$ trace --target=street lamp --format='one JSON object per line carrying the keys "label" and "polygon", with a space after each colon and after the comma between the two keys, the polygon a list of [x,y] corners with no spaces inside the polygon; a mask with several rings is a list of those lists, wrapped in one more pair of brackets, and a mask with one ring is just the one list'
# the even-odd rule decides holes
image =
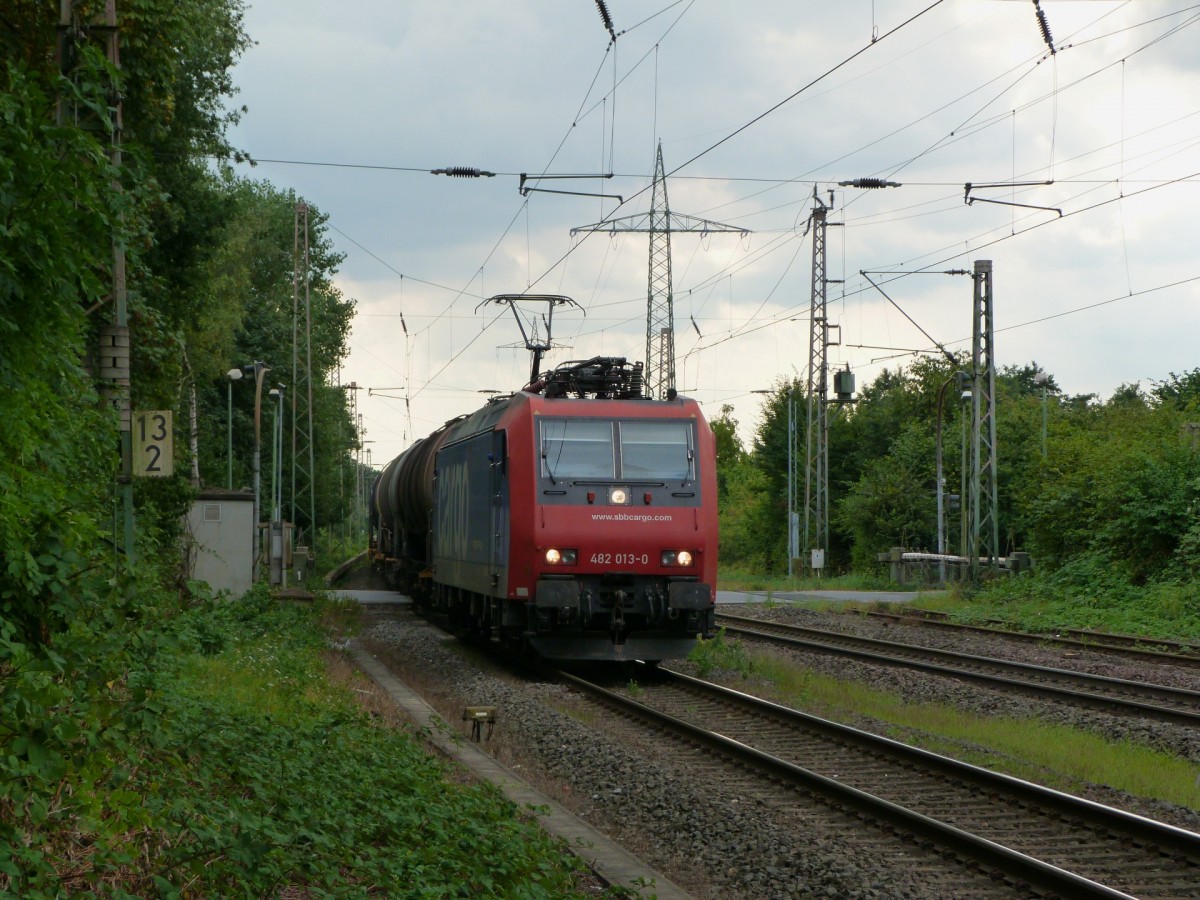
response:
{"label": "street lamp", "polygon": [[[945,395],[950,385],[957,381],[960,392],[969,379],[965,372],[959,371],[949,377],[939,388],[937,399],[936,440],[936,476],[937,536],[937,553],[942,557],[939,561],[939,580],[945,584],[946,524],[944,490],[945,486],[943,458],[943,419]],[[962,392],[961,397],[967,397],[968,393]],[[960,495],[960,505],[962,502],[962,495]]]}
{"label": "street lamp", "polygon": [[273,507],[272,522],[282,521],[282,504],[283,426],[285,386],[278,385],[269,391],[269,396],[277,398],[278,402],[273,425],[273,452],[272,497]]}
{"label": "street lamp", "polygon": [[798,512],[795,508],[795,497],[797,477],[797,463],[795,449],[797,425],[797,418],[795,408],[795,380],[789,382],[788,393],[788,503],[787,511],[788,519],[788,577],[795,577],[794,564],[799,552],[799,531]]}
{"label": "street lamp", "polygon": [[1047,402],[1049,374],[1042,370],[1038,370],[1033,379],[1035,384],[1040,384],[1042,387],[1042,414],[1041,447],[1043,462],[1047,459],[1048,406]]}
{"label": "street lamp", "polygon": [[261,361],[241,367],[246,374],[253,374],[255,379],[254,438],[253,465],[254,523],[253,548],[254,552],[253,575],[252,580],[257,582],[261,551],[260,501],[261,487],[261,415],[262,383],[266,372],[270,371],[270,367]]}
{"label": "street lamp", "polygon": [[282,521],[283,422],[285,386],[277,385],[269,391],[269,395],[278,399],[273,425],[272,468],[272,499],[273,509],[270,527],[270,545],[269,580],[271,584],[279,584],[285,589],[287,585],[284,540],[284,527]]}
{"label": "street lamp", "polygon": [[[978,501],[978,492],[971,494],[975,487],[968,484],[969,471],[968,458],[968,431],[967,422],[971,418],[968,409],[973,400],[974,393],[973,378],[967,377],[962,383],[964,388],[960,394],[960,426],[961,446],[960,469],[960,555],[966,557],[971,549],[968,545],[968,515],[973,512]],[[973,383],[970,390],[964,389],[968,383]]]}
{"label": "street lamp", "polygon": [[227,460],[228,474],[227,481],[228,489],[232,491],[233,487],[232,431],[232,383],[243,378],[243,371],[238,368],[232,368],[225,374],[228,380],[227,387],[228,412],[227,417]]}

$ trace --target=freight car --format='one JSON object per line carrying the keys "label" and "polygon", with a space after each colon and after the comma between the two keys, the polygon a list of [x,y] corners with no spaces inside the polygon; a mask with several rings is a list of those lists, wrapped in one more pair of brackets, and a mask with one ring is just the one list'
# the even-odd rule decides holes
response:
{"label": "freight car", "polygon": [[662,401],[642,397],[641,366],[621,358],[599,357],[562,365],[512,396],[495,397],[475,413],[454,419],[392,460],[377,479],[372,498],[371,557],[418,605],[448,619],[454,627],[559,660],[656,660],[687,655],[699,635],[712,636],[718,541],[714,437],[696,402],[678,395]]}

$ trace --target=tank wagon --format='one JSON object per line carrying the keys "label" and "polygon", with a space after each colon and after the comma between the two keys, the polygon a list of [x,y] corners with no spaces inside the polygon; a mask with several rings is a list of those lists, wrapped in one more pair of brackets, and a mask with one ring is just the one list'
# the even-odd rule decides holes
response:
{"label": "tank wagon", "polygon": [[390,461],[374,484],[371,514],[371,557],[418,605],[448,618],[454,627],[561,660],[656,660],[687,655],[698,635],[711,636],[714,620],[718,533],[714,437],[696,402],[678,395],[662,401],[642,397],[641,364],[631,365],[623,358],[599,357],[562,365],[514,395],[492,398],[482,409],[449,422]]}

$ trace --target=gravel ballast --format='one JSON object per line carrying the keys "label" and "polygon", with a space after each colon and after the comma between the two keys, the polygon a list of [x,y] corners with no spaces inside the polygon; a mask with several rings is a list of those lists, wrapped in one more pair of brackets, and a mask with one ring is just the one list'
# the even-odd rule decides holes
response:
{"label": "gravel ballast", "polygon": [[[407,611],[379,617],[364,632],[363,643],[427,699],[455,728],[464,705],[497,706],[498,722],[488,749],[514,771],[661,870],[697,897],[907,897],[947,897],[945,873],[918,848],[898,861],[895,848],[883,850],[870,829],[808,804],[755,794],[755,789],[707,776],[697,752],[649,739],[635,727],[607,717],[560,685],[535,681],[509,673]],[[1059,707],[1055,704],[889,666],[879,666],[808,653],[801,662],[816,671],[889,689],[914,702],[937,702],[987,714],[1037,718],[1094,730],[1110,738],[1138,741],[1194,759],[1200,745],[1187,729]],[[1020,659],[1124,677],[1146,677],[1136,664],[1092,655],[1064,660],[1062,650],[1005,642],[979,635],[948,635],[928,629],[884,627],[863,618],[795,609],[738,606],[730,612],[919,643],[981,655]],[[1087,786],[1082,793],[1091,798],[1196,831],[1200,818],[1194,811],[1131,797],[1101,786]],[[956,895],[1005,896],[1003,887],[964,873]],[[857,720],[856,726],[882,732],[884,724]],[[734,675],[727,682],[743,691],[754,688]],[[1196,675],[1181,669],[1181,681]]]}

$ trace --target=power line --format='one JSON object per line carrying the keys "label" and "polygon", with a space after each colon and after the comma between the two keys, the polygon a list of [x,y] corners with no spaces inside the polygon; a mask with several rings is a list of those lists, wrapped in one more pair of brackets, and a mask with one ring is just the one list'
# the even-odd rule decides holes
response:
{"label": "power line", "polygon": [[[676,175],[675,176],[673,172],[673,176],[681,179],[686,178],[692,178],[697,180],[716,181],[721,179],[703,176],[691,176],[680,174]],[[721,141],[714,145],[704,152],[709,152],[709,151],[725,141],[728,140],[740,131],[752,124],[758,119],[756,119],[744,126],[740,129],[728,135]],[[781,183],[777,180],[767,179],[723,179],[729,181],[735,180],[751,182],[752,181],[765,183],[772,182],[777,183]],[[1189,178],[1185,179],[1173,179],[1169,181],[1161,182],[1148,182],[1146,183],[1156,184],[1159,186],[1170,184],[1174,184],[1184,180],[1191,180],[1190,176]],[[394,169],[398,171],[410,171],[407,167],[380,167],[366,166],[362,168],[389,168]],[[1065,180],[1069,183],[1076,183],[1080,184],[1087,183],[1091,182],[1085,182],[1077,180],[1073,182],[1069,179]],[[727,277],[723,274],[716,276],[712,276],[709,280],[710,282],[714,280],[719,277]],[[691,160],[690,159],[689,163],[694,161],[694,160],[699,158],[704,153],[699,154]],[[454,290],[451,288],[446,288],[441,285],[434,285],[437,287],[442,288],[448,290]],[[1128,179],[1123,178],[1121,182],[1126,184],[1130,183]],[[424,169],[414,169],[416,168],[410,170],[413,171],[428,171]],[[926,184],[935,185],[940,184],[937,182],[929,182]],[[1081,212],[1087,209],[1096,208],[1094,206],[1079,210]],[[459,295],[462,296],[466,291],[458,291]],[[778,321],[774,321],[767,324],[778,324]],[[393,271],[397,271],[390,266],[387,267],[390,269]],[[1106,183],[1101,181],[1097,181],[1096,184]],[[560,259],[559,263],[555,263],[556,266],[564,260]],[[1031,229],[1025,228],[1021,233],[1025,231]],[[784,240],[784,243],[791,239],[789,238]],[[732,337],[737,335],[732,335],[727,339],[732,339]],[[705,346],[699,349],[707,349]],[[424,282],[428,284],[433,284],[430,282]],[[678,168],[674,171],[678,173]],[[503,240],[503,236],[502,234],[501,240]],[[413,279],[419,281],[421,279]],[[567,258],[564,255],[563,259]],[[491,256],[489,253],[489,260]],[[768,110],[768,113],[772,111]],[[980,127],[986,127],[981,125]],[[788,183],[787,181],[782,183]],[[728,269],[723,271],[729,271]],[[475,296],[474,294],[469,296]],[[750,333],[748,331],[744,333]],[[561,147],[563,145],[560,145],[560,149]],[[515,172],[511,174],[516,174]],[[1097,205],[1102,205],[1101,203]],[[522,208],[527,208],[523,206]],[[1039,225],[1035,227],[1040,227]],[[505,233],[507,234],[507,229]],[[1014,234],[1010,236],[1015,236]],[[757,330],[756,328],[752,330]],[[767,113],[762,114],[766,115]],[[687,165],[688,163],[683,164]],[[550,268],[553,269],[553,266]],[[938,4],[934,4],[935,6]],[[670,8],[672,7],[668,7],[668,9]],[[860,53],[863,51],[859,51]],[[549,274],[548,272],[545,274]],[[543,274],[543,278],[545,277]],[[705,330],[707,331],[707,327]],[[341,233],[345,232],[338,232]],[[378,259],[378,257],[375,258]],[[959,183],[954,183],[957,184]],[[1132,196],[1134,195],[1129,195]],[[996,242],[991,242],[994,243]],[[779,248],[774,248],[777,249]],[[761,311],[761,306],[760,309]]]}
{"label": "power line", "polygon": [[[1189,180],[1200,177],[1200,172],[1196,172],[1178,179],[1115,198],[1108,199],[1084,208],[1066,213],[1062,218],[1050,219],[1033,225],[1023,230],[1004,235],[999,238],[974,247],[972,251],[977,253],[987,248],[1027,233],[1048,224],[1057,223],[1081,214],[1107,205],[1111,203],[1134,197],[1147,192],[1160,189],[1185,180]],[[799,313],[810,311],[795,308],[783,312],[778,316],[754,328],[750,328],[743,326],[738,330],[697,349],[697,351],[706,350],[742,336],[748,335],[780,323],[785,319],[790,319]],[[914,270],[911,274],[922,274],[925,270],[948,263],[962,255],[960,252],[927,265],[918,270]],[[854,296],[867,291],[866,287],[852,292],[847,296]],[[902,275],[888,280],[887,284],[906,276]],[[1195,279],[1185,279],[1182,284]],[[1092,307],[1080,307],[1081,311]]]}
{"label": "power line", "polygon": [[[1200,275],[1196,275],[1089,304],[1056,313],[995,329],[996,333],[1012,331],[1095,309],[1125,300],[1128,300],[1193,283],[1200,282]],[[928,347],[921,349],[906,350],[897,354],[872,360],[872,362],[882,362],[907,356],[924,353],[932,353],[940,348]],[[963,344],[972,338],[960,338],[945,342],[949,345]]]}
{"label": "power line", "polygon": [[[670,177],[675,177],[675,173],[684,168],[718,147],[738,134],[777,110],[803,92],[824,79],[863,53],[877,41],[872,41],[872,43],[855,52],[789,96],[772,107],[700,152],[687,161],[668,173]],[[939,4],[942,0],[938,0],[883,35],[879,40],[890,36],[902,28],[924,15]],[[893,175],[916,160],[932,152],[940,145],[944,145],[947,138],[943,138],[920,154],[911,158],[892,172]],[[1000,93],[981,108],[985,109],[999,97],[1011,90],[1019,81],[1024,79],[1030,72],[1025,72],[1016,81],[1004,88]],[[1077,80],[1067,87],[1073,87],[1106,70],[1110,66],[1106,66]],[[643,188],[617,207],[610,215],[614,215],[624,205],[644,193],[649,188]],[[579,244],[577,244],[550,266],[549,271],[561,264],[567,256],[578,248]],[[1161,35],[1133,52],[1136,53],[1141,51],[1163,39],[1167,35]],[[951,132],[949,137],[954,137],[975,117],[973,116],[965,120],[956,130]],[[1175,33],[1190,23],[1189,21],[1173,28],[1166,34]],[[1027,108],[1036,102],[1046,99],[1047,94],[1037,100],[1024,104],[1021,108]],[[993,122],[982,124],[977,127],[982,128],[1001,120],[997,118]],[[1064,89],[1056,88],[1051,96],[1055,96]],[[904,129],[900,129],[890,135],[879,140],[883,140]],[[1177,183],[1176,179],[1165,183]],[[946,108],[952,104],[948,104],[941,108]],[[850,154],[842,156],[843,159]],[[543,274],[543,279],[548,272]],[[921,119],[929,117],[925,116]]]}

